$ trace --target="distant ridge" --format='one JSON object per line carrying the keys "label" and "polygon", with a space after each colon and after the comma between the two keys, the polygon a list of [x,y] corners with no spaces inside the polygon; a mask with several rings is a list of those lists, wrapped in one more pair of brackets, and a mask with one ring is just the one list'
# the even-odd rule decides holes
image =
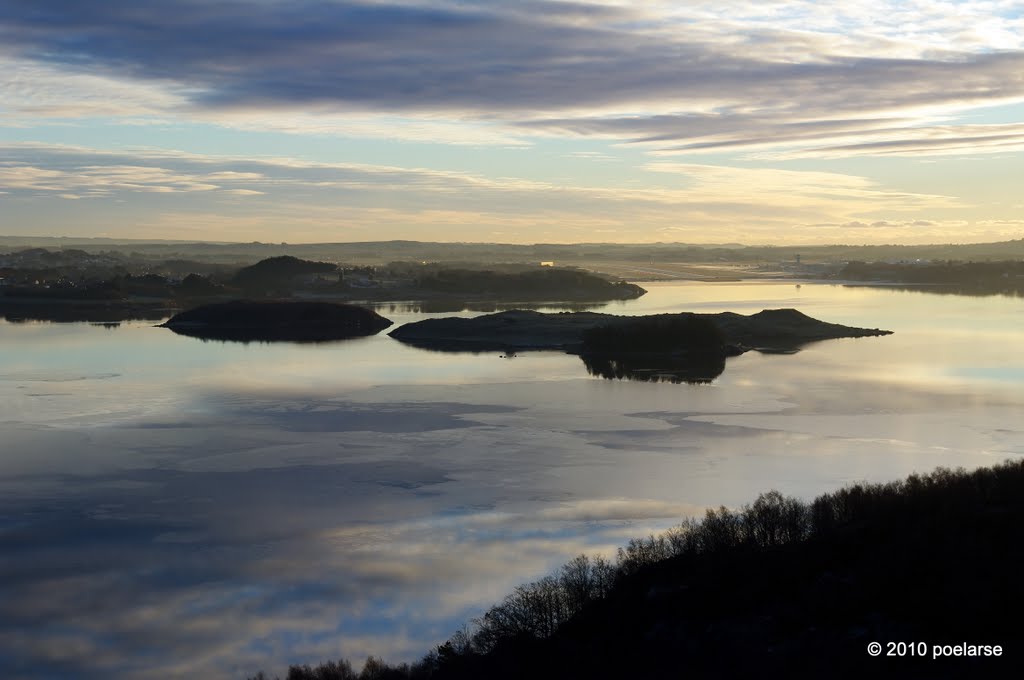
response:
{"label": "distant ridge", "polygon": [[531,244],[413,241],[406,240],[309,243],[282,243],[141,239],[123,239],[103,237],[0,236],[0,251],[36,247],[55,248],[74,247],[91,252],[121,250],[152,258],[164,258],[172,256],[253,262],[273,256],[288,255],[305,259],[388,262],[394,259],[441,261],[554,261],[559,264],[606,261],[667,262],[717,262],[760,263],[795,259],[798,254],[804,262],[821,261],[832,262],[894,260],[1000,260],[1024,258],[1024,239],[988,243],[903,245],[761,245],[664,243],[535,243]]}

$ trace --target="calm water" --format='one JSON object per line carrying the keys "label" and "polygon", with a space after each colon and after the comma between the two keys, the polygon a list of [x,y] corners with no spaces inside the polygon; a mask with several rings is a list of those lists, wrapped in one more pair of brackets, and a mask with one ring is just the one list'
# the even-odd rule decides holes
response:
{"label": "calm water", "polygon": [[[190,339],[142,323],[111,328],[83,324],[0,323],[0,671],[4,677],[243,677],[260,669],[281,673],[288,663],[382,655],[392,661],[416,659],[518,583],[538,577],[580,552],[603,552],[713,505],[741,505],[769,487],[806,498],[855,480],[887,480],[940,466],[979,467],[1024,454],[1020,415],[1024,402],[1024,299],[937,296],[881,289],[762,283],[650,283],[648,296],[602,309],[625,314],[794,307],[826,321],[895,330],[891,337],[819,342],[792,356],[749,354],[729,360],[725,373],[709,385],[608,381],[589,376],[577,357],[551,352],[501,359],[496,354],[447,354],[410,349],[385,336],[324,345],[227,344]],[[429,316],[399,306],[382,312],[400,324]]]}

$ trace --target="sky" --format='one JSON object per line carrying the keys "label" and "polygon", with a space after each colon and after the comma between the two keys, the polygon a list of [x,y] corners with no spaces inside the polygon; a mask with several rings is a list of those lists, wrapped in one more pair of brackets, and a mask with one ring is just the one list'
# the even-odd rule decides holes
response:
{"label": "sky", "polygon": [[0,0],[0,235],[16,235],[278,242],[335,242],[401,239],[474,242],[937,243],[996,241],[1024,237],[1024,2],[1006,0],[782,2],[480,0],[461,1],[161,0]]}

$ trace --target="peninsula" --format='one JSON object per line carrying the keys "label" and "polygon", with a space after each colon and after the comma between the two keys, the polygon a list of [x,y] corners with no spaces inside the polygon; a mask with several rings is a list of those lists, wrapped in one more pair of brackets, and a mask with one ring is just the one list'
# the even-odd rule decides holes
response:
{"label": "peninsula", "polygon": [[153,259],[134,252],[127,254],[114,251],[94,253],[74,248],[51,251],[44,248],[32,248],[0,255],[0,319],[67,321],[116,321],[132,319],[160,319],[197,305],[240,299],[288,300],[313,300],[343,302],[429,301],[461,309],[469,304],[492,303],[531,304],[550,303],[600,303],[615,300],[630,300],[642,296],[647,290],[616,276],[588,271],[571,265],[555,267],[553,262],[449,263],[420,261],[361,264],[307,260],[288,255],[271,256],[251,264],[231,260],[201,261],[179,258]]}

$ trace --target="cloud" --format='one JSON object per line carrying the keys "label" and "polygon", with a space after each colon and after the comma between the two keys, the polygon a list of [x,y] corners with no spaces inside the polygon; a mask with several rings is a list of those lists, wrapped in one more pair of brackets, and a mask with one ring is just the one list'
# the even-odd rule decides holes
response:
{"label": "cloud", "polygon": [[[134,165],[83,165],[67,170],[44,168],[24,162],[2,161],[0,165],[0,185],[6,189],[27,192],[57,193],[61,198],[80,198],[84,195],[93,197],[110,195],[115,192],[181,193],[222,190],[222,183],[211,183],[209,176],[185,174],[161,167]],[[237,195],[239,190],[230,190]],[[83,192],[78,194],[70,191]]]}
{"label": "cloud", "polygon": [[[518,2],[472,3],[263,1],[210,3],[194,1],[80,3],[69,0],[11,0],[0,9],[0,52],[23,73],[8,90],[8,116],[25,122],[30,115],[169,115],[238,127],[476,144],[521,144],[531,135],[604,135],[678,153],[808,141],[839,156],[835,135],[861,135],[901,120],[905,141],[920,140],[911,127],[976,106],[1024,100],[1024,21],[1013,2],[921,3],[871,2],[824,9],[813,2],[711,3]],[[900,143],[898,138],[857,140],[845,153],[887,152],[865,144]],[[940,142],[901,146],[901,153],[932,152]],[[1009,150],[990,139],[989,151]]]}
{"label": "cloud", "polygon": [[856,156],[919,156],[999,153],[1024,150],[1024,124],[993,124],[988,125],[926,126],[861,133],[853,140],[841,137],[829,141],[831,145],[791,150],[778,153],[759,154],[763,158],[789,159],[804,158],[838,158]]}
{"label": "cloud", "polygon": [[[0,122],[6,126],[30,128],[48,120],[61,119],[87,119],[109,117],[156,117],[167,116],[184,107],[186,101],[183,96],[175,95],[160,84],[129,80],[114,76],[66,69],[60,65],[4,56],[4,50],[0,47],[0,67],[5,75],[0,84]],[[0,24],[0,36],[5,32]]]}
{"label": "cloud", "polygon": [[869,178],[840,173],[772,168],[748,168],[656,161],[646,164],[645,169],[655,172],[680,174],[693,180],[696,184],[686,189],[687,196],[694,201],[725,201],[748,202],[767,211],[779,207],[833,213],[839,211],[858,212],[868,205],[877,210],[906,211],[918,209],[938,209],[960,205],[953,197],[884,190]]}
{"label": "cloud", "polygon": [[1,147],[5,160],[0,163],[0,189],[9,192],[11,214],[26,220],[54,220],[57,211],[48,198],[65,193],[95,200],[76,202],[75,224],[88,229],[93,213],[97,222],[105,218],[104,204],[123,200],[138,213],[132,225],[134,235],[181,238],[217,232],[227,237],[299,241],[346,240],[360,233],[392,238],[416,238],[426,226],[462,240],[486,240],[491,231],[515,231],[518,240],[551,241],[587,240],[598,229],[622,241],[650,241],[652,235],[699,240],[721,239],[721,229],[737,239],[774,240],[797,225],[930,219],[938,212],[964,208],[964,201],[952,196],[889,189],[866,177],[840,173],[767,167],[747,168],[655,160],[639,167],[644,184],[571,184],[413,167],[351,163],[322,163],[284,157],[248,158],[140,149],[115,152],[78,147],[32,144],[11,144]]}

